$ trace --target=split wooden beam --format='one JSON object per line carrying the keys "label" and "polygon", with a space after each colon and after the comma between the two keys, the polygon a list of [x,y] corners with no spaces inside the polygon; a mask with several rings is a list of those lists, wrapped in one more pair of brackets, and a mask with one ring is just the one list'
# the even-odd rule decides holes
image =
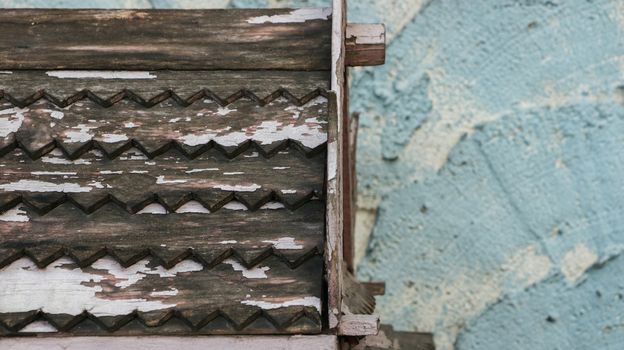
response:
{"label": "split wooden beam", "polygon": [[386,43],[385,26],[382,24],[371,24],[349,23],[346,28],[346,38],[345,42],[346,48],[346,57],[345,62],[347,66],[370,66],[383,65],[385,61]]}

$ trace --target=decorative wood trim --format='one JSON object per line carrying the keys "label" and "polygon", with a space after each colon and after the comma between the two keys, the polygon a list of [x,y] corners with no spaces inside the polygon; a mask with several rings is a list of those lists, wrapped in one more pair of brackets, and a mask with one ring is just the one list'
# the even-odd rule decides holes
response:
{"label": "decorative wood trim", "polygon": [[370,66],[383,65],[385,62],[385,53],[386,49],[385,38],[385,25],[381,24],[371,24],[349,23],[346,29],[346,56],[345,60],[347,66]]}
{"label": "decorative wood trim", "polygon": [[115,349],[136,350],[167,350],[176,349],[195,350],[218,349],[238,350],[259,349],[304,350],[338,350],[337,337],[330,335],[319,335],[317,336],[240,336],[182,337],[83,337],[59,338],[0,338],[0,348],[15,350],[111,350]]}
{"label": "decorative wood trim", "polygon": [[0,69],[103,69],[107,70],[154,69],[196,70],[203,69],[259,70],[272,69],[297,70],[327,70],[330,66],[330,38],[331,32],[330,9],[316,8],[312,9],[228,9],[180,11],[172,10],[99,10],[3,9],[0,13]]}

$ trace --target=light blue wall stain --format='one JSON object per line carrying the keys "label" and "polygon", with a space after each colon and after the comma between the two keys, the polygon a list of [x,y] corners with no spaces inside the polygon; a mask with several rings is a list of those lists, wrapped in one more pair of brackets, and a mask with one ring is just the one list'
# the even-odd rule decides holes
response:
{"label": "light blue wall stain", "polygon": [[[481,350],[568,349],[624,349],[624,330],[621,319],[624,302],[623,261],[624,239],[624,2],[617,0],[453,0],[361,0],[350,2],[350,21],[383,22],[388,26],[388,57],[386,66],[354,70],[352,77],[352,110],[362,112],[358,156],[359,199],[368,216],[377,211],[372,238],[359,270],[359,278],[387,281],[387,295],[379,299],[379,310],[383,320],[402,330],[433,331],[439,349]],[[112,7],[205,7],[228,4],[233,7],[296,6],[324,6],[330,1],[222,0],[191,2],[182,0],[72,1],[0,1],[1,6]]]}

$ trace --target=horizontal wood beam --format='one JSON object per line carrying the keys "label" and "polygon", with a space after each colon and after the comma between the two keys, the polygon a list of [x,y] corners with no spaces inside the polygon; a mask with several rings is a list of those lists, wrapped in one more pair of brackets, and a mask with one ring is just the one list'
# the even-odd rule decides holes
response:
{"label": "horizontal wood beam", "polygon": [[0,14],[0,70],[25,69],[104,69],[119,70],[136,69],[213,70],[217,69],[234,70],[257,70],[270,69],[293,70],[329,70],[331,66],[331,9],[317,8],[313,9],[227,9],[182,11],[170,10],[97,10],[3,9]]}
{"label": "horizontal wood beam", "polygon": [[305,350],[337,350],[337,336],[320,335],[318,336],[232,336],[226,337],[222,336],[206,337],[85,337],[59,338],[8,338],[0,339],[0,348],[16,350],[110,350],[115,349],[138,350],[161,350],[180,349],[191,350],[222,349],[237,350],[260,349]]}
{"label": "horizontal wood beam", "polygon": [[380,320],[378,315],[348,314],[341,317],[338,329],[338,334],[342,336],[361,336],[378,335],[380,324]]}
{"label": "horizontal wood beam", "polygon": [[382,24],[371,24],[349,23],[346,29],[346,66],[370,66],[383,65],[385,62],[385,53],[386,49],[385,38],[385,26]]}

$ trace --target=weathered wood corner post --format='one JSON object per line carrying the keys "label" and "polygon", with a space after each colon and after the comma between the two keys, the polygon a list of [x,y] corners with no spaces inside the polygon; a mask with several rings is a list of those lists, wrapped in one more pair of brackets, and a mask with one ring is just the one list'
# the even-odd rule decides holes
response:
{"label": "weathered wood corner post", "polygon": [[0,348],[16,349],[201,349],[344,349],[379,330],[379,318],[373,315],[375,303],[372,292],[353,278],[353,244],[355,119],[348,118],[346,66],[382,64],[385,56],[384,29],[379,25],[347,25],[345,1],[334,1],[332,9],[171,10],[2,10],[0,19]]}

